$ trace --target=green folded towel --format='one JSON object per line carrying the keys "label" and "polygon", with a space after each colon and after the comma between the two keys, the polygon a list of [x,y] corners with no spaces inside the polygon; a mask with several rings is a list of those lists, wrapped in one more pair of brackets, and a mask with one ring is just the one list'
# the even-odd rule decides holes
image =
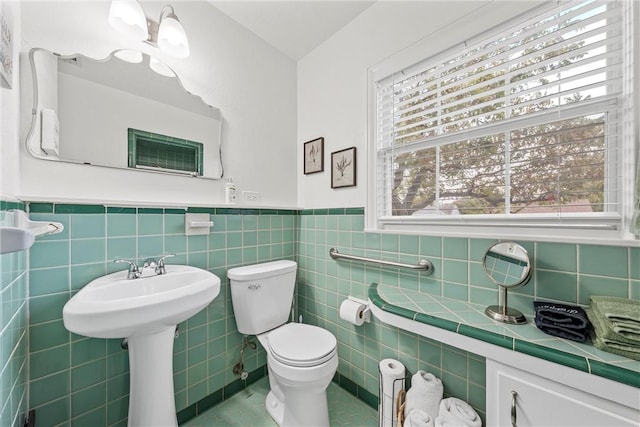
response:
{"label": "green folded towel", "polygon": [[628,338],[616,332],[610,327],[608,319],[600,314],[593,308],[587,308],[585,311],[594,330],[598,338],[605,343],[614,342],[623,345],[636,346],[640,347],[640,340]]}
{"label": "green folded towel", "polygon": [[640,328],[640,300],[634,299],[616,297],[602,296],[591,296],[591,306],[594,307],[612,321],[627,322]]}
{"label": "green folded towel", "polygon": [[595,313],[593,309],[587,308],[585,310],[593,328],[592,340],[596,348],[611,353],[619,355],[636,360],[640,360],[640,343],[629,342],[625,337],[619,337],[616,333],[609,329],[603,324],[606,318]]}
{"label": "green folded towel", "polygon": [[624,322],[612,322],[614,331],[623,335],[627,334],[631,334],[640,335],[640,327],[636,327],[636,325],[631,324]]}
{"label": "green folded towel", "polygon": [[621,337],[632,342],[640,344],[640,300],[636,300],[616,297],[591,296],[591,308],[598,317],[602,319],[603,325],[607,331],[611,331],[606,338],[612,339],[616,339]]}
{"label": "green folded towel", "polygon": [[595,347],[603,351],[615,354],[626,357],[631,359],[640,361],[640,348],[635,348],[631,346],[626,346],[613,343],[606,343],[597,338],[593,340]]}

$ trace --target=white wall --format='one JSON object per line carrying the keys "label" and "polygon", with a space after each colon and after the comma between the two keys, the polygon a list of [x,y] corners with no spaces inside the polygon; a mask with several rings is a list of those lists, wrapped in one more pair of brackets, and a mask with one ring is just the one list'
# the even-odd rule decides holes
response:
{"label": "white wall", "polygon": [[18,168],[19,126],[19,102],[20,92],[18,62],[18,58],[20,47],[20,8],[18,3],[2,0],[0,4],[0,11],[8,22],[13,26],[13,64],[12,89],[0,87],[0,199],[14,199],[18,190]]}
{"label": "white wall", "polygon": [[[221,109],[224,121],[222,139],[225,176],[234,178],[240,195],[243,190],[260,191],[263,206],[282,207],[296,207],[296,201],[296,67],[294,62],[204,1],[175,2],[176,13],[188,33],[191,51],[190,58],[179,60],[164,56],[158,50],[140,42],[130,42],[108,26],[109,1],[63,1],[21,2],[23,54],[33,47],[42,47],[63,54],[81,53],[98,58],[106,57],[113,49],[132,48],[155,55],[175,70],[188,90],[201,95],[206,102]],[[223,182],[74,165],[34,159],[22,149],[20,155],[20,196],[25,200],[64,200],[71,201],[168,205],[213,206],[223,204]],[[156,20],[164,3],[141,1],[147,17]],[[21,107],[29,116],[30,103]],[[22,136],[26,135],[26,126],[22,125]]]}
{"label": "white wall", "polygon": [[[418,43],[424,48],[425,58],[463,41],[511,16],[524,12],[538,2],[518,1],[439,1],[379,1],[323,44],[298,62],[298,157],[302,159],[303,142],[321,136],[325,137],[325,172],[303,176],[301,162],[298,167],[298,202],[304,208],[365,207],[367,194],[367,78],[369,70],[392,55],[403,56],[403,50]],[[330,153],[351,146],[357,147],[357,187],[332,190],[330,184]]]}

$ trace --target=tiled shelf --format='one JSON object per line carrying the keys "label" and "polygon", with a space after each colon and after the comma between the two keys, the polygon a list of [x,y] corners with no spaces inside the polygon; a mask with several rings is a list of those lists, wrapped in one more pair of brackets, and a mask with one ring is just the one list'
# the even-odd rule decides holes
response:
{"label": "tiled shelf", "polygon": [[548,335],[539,330],[531,320],[526,325],[509,325],[496,322],[484,315],[485,306],[400,288],[395,286],[374,283],[369,287],[368,296],[374,305],[384,311],[424,324],[439,328],[484,342],[539,358],[635,387],[640,389],[640,362],[599,350],[589,343],[580,343]]}

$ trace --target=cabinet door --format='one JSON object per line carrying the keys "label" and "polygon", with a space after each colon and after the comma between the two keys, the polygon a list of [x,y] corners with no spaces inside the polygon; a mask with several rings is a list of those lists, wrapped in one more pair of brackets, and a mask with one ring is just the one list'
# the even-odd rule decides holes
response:
{"label": "cabinet door", "polygon": [[[640,413],[638,408],[631,408],[617,403],[524,371],[489,360],[487,360],[487,391],[486,395],[487,423],[488,427],[499,426],[537,427],[546,426],[636,426],[640,425]],[[560,366],[557,369],[568,369]],[[615,395],[609,397],[615,400]]]}

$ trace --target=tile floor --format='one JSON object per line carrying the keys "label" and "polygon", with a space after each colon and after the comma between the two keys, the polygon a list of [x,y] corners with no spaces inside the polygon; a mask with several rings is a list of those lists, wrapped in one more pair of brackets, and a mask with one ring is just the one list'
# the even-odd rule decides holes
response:
{"label": "tile floor", "polygon": [[[264,406],[265,399],[269,389],[268,377],[265,377],[244,390],[206,411],[195,418],[181,425],[181,427],[278,427],[268,414]],[[374,427],[378,426],[378,416],[376,411],[332,382],[327,391],[331,426],[345,426]]]}

